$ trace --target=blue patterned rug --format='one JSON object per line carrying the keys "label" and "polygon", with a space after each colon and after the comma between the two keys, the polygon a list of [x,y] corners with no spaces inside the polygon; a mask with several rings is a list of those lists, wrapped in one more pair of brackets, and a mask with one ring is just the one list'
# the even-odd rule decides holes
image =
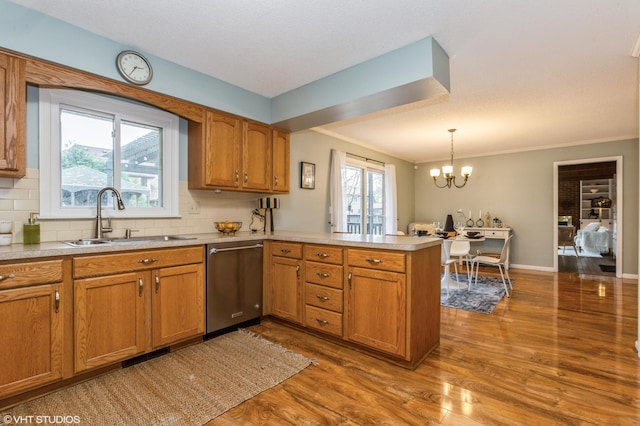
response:
{"label": "blue patterned rug", "polygon": [[473,280],[471,290],[467,290],[468,277],[464,273],[459,275],[460,289],[454,284],[450,286],[448,298],[446,287],[441,288],[441,305],[444,306],[476,312],[490,314],[503,297],[505,293],[504,287],[501,278],[497,278],[478,275],[478,279],[477,286]]}

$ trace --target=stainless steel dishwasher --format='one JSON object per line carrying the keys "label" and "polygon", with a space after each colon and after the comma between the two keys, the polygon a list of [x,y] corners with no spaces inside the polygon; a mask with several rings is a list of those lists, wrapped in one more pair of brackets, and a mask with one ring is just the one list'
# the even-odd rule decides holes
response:
{"label": "stainless steel dishwasher", "polygon": [[216,332],[252,320],[259,320],[262,314],[262,304],[263,244],[251,241],[236,242],[209,244],[207,248],[207,286],[206,291],[207,333]]}

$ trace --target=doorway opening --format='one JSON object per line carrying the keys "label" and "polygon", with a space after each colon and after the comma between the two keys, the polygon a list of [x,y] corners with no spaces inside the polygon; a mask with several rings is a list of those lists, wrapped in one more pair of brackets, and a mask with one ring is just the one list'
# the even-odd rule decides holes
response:
{"label": "doorway opening", "polygon": [[554,223],[556,224],[554,232],[554,271],[572,272],[595,275],[622,276],[622,157],[607,157],[559,162],[554,163]]}

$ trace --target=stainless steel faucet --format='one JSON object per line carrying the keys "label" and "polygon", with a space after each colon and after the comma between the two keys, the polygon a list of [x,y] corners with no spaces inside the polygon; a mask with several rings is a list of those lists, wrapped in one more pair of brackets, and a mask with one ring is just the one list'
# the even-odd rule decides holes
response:
{"label": "stainless steel faucet", "polygon": [[123,202],[120,194],[116,188],[110,187],[104,187],[98,192],[97,197],[97,206],[96,229],[96,238],[103,238],[104,233],[112,232],[113,229],[111,227],[110,218],[108,218],[108,226],[103,228],[102,224],[102,203],[101,201],[103,193],[108,190],[111,190],[113,194],[116,198],[118,210],[124,210],[125,206]]}

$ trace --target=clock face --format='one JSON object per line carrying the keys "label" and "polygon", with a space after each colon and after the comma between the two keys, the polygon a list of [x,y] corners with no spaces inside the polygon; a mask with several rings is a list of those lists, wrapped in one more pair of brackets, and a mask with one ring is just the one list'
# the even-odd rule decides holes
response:
{"label": "clock face", "polygon": [[146,84],[150,82],[153,74],[151,66],[147,59],[139,53],[132,51],[122,51],[117,58],[117,63],[118,69],[122,76],[128,81],[135,84],[142,85]]}

